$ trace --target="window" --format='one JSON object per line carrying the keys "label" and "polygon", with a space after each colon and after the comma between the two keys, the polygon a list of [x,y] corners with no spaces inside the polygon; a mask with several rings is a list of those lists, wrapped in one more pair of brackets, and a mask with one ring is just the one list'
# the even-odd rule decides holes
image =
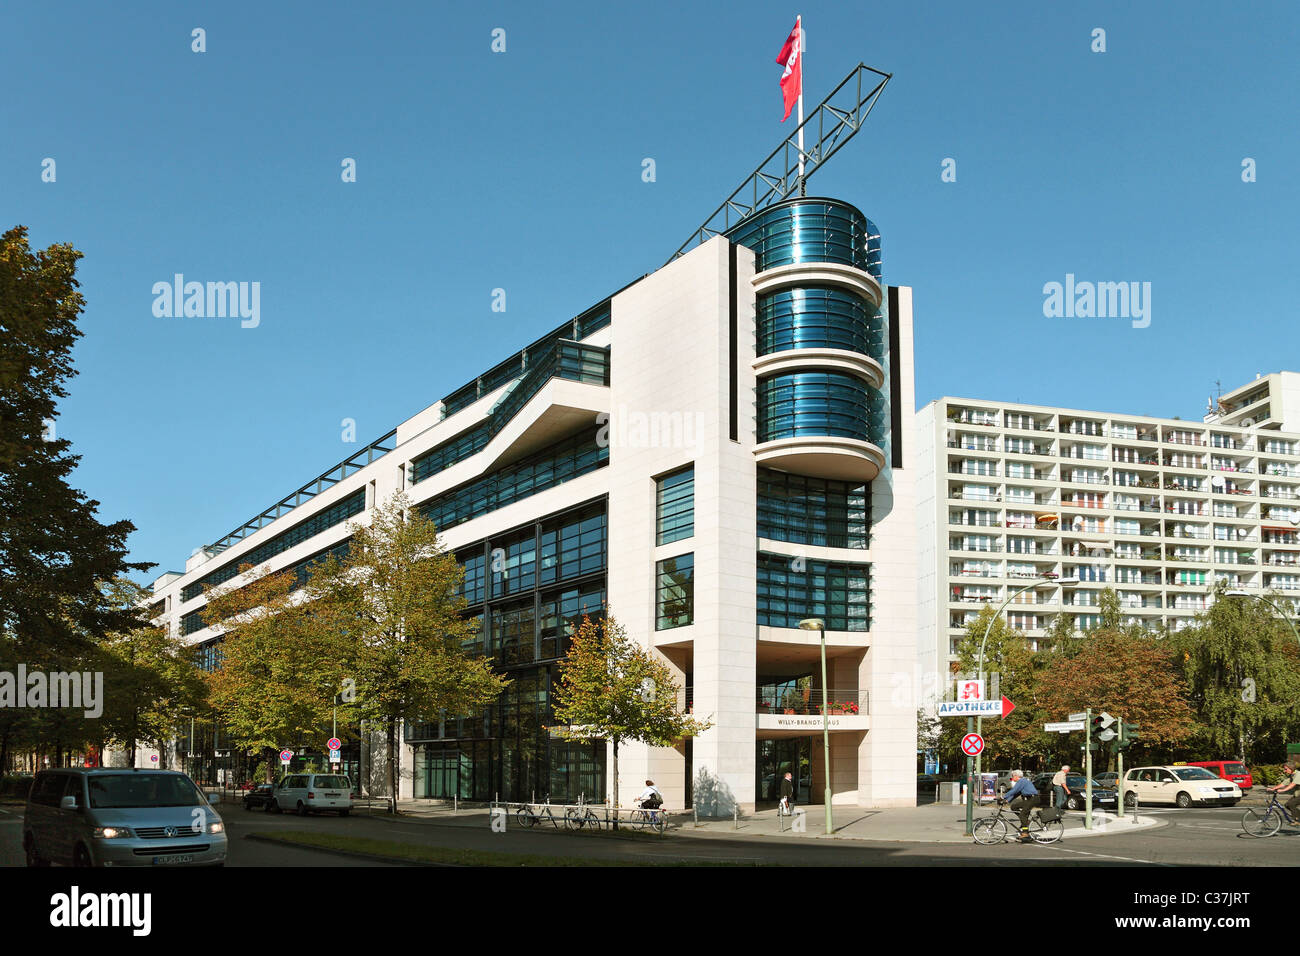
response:
{"label": "window", "polygon": [[812,617],[824,618],[827,630],[867,632],[870,624],[869,565],[804,559],[798,562],[788,556],[759,552],[757,571],[757,621],[759,625],[788,628],[798,627],[800,621]]}
{"label": "window", "polygon": [[870,512],[870,485],[806,477],[760,468],[757,474],[757,516],[758,536],[788,542],[826,547],[867,549],[869,542]]}
{"label": "window", "polygon": [[831,436],[868,441],[880,445],[884,443],[885,410],[883,401],[874,388],[855,376],[835,371],[796,371],[779,373],[758,382],[758,442],[764,442],[799,436]]}
{"label": "window", "polygon": [[656,544],[661,545],[691,537],[693,533],[693,507],[694,473],[692,465],[656,480],[656,499],[657,517]]}
{"label": "window", "polygon": [[244,564],[259,566],[274,557],[336,525],[346,521],[363,511],[365,506],[365,489],[360,489],[335,504],[296,524],[284,532],[185,587],[182,592],[182,601],[188,601],[202,594],[204,585],[214,586],[232,579],[238,575],[240,566]]}
{"label": "window", "polygon": [[656,630],[663,630],[693,624],[693,553],[656,562]]}

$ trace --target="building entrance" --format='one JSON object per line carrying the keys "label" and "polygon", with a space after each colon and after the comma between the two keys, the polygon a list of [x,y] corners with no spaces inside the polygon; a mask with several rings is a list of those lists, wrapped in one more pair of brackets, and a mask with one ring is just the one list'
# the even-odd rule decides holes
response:
{"label": "building entrance", "polygon": [[756,804],[760,807],[775,806],[780,796],[780,786],[786,772],[790,772],[795,786],[795,804],[806,805],[811,802],[810,798],[812,777],[811,766],[812,737],[788,737],[778,739],[761,739],[756,742],[757,758]]}

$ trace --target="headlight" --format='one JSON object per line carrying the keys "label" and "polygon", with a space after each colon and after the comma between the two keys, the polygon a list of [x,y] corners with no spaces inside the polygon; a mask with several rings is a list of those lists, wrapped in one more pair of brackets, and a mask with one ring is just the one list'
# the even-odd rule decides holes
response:
{"label": "headlight", "polygon": [[119,827],[95,827],[92,832],[93,838],[106,839],[116,839],[133,838],[133,833],[129,828]]}
{"label": "headlight", "polygon": [[208,825],[208,833],[220,833],[224,832],[224,824],[221,822],[216,822]]}

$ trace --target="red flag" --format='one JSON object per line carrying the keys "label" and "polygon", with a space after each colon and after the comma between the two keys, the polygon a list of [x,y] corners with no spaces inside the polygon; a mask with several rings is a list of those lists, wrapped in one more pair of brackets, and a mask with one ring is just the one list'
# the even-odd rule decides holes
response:
{"label": "red flag", "polygon": [[802,68],[801,51],[802,45],[801,22],[798,18],[796,24],[775,61],[785,67],[780,83],[783,94],[785,111],[782,122],[786,120],[802,92]]}

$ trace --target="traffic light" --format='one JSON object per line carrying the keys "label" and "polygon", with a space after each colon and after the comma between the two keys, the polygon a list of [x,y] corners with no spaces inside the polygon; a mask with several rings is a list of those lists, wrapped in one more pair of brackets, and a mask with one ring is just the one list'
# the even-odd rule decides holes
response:
{"label": "traffic light", "polygon": [[1121,722],[1119,739],[1117,740],[1115,745],[1117,749],[1122,750],[1127,748],[1139,739],[1139,726],[1135,723]]}
{"label": "traffic light", "polygon": [[1089,749],[1098,750],[1104,749],[1105,744],[1117,736],[1116,731],[1113,726],[1117,723],[1112,716],[1104,712],[1102,714],[1094,715],[1091,719],[1089,738]]}

